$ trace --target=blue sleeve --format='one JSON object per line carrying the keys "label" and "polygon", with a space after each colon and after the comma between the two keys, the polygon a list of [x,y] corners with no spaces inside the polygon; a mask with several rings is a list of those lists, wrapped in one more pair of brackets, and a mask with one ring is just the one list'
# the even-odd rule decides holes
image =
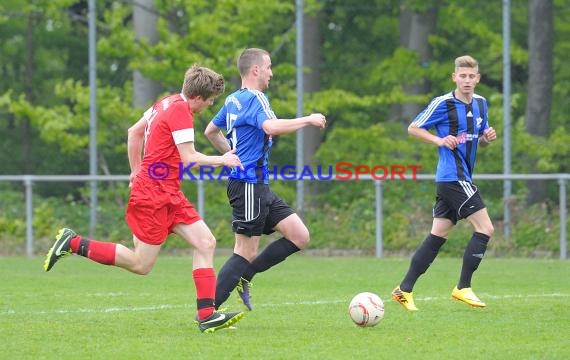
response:
{"label": "blue sleeve", "polygon": [[226,110],[226,106],[224,105],[214,117],[212,120],[213,124],[222,129],[227,129],[226,115],[227,111]]}
{"label": "blue sleeve", "polygon": [[269,101],[266,95],[262,93],[258,93],[254,100],[255,106],[255,117],[251,117],[255,119],[255,124],[250,124],[262,130],[262,124],[267,120],[271,119],[275,119],[276,117],[269,103]]}
{"label": "blue sleeve", "polygon": [[418,127],[424,129],[429,130],[435,126],[440,122],[446,120],[447,113],[446,102],[440,97],[433,99],[426,108],[423,109],[415,118],[412,123]]}

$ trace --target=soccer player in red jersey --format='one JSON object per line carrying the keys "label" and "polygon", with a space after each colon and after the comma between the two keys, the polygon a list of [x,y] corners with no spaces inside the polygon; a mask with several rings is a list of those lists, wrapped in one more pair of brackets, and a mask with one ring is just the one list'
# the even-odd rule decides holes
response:
{"label": "soccer player in red jersey", "polygon": [[128,157],[131,170],[130,181],[131,192],[126,212],[126,221],[133,233],[134,251],[120,244],[88,239],[67,228],[61,229],[56,237],[56,241],[47,254],[44,267],[48,272],[59,259],[72,254],[80,255],[102,264],[120,267],[136,274],[144,275],[149,273],[155,263],[162,245],[170,233],[178,234],[193,247],[193,278],[196,290],[198,314],[196,318],[201,332],[211,332],[230,326],[243,317],[243,312],[223,313],[214,309],[216,281],[213,259],[216,242],[214,235],[181,190],[179,171],[181,164],[240,167],[240,158],[231,150],[220,156],[208,156],[196,151],[194,145],[194,116],[213,104],[214,99],[223,93],[225,85],[223,77],[210,69],[194,65],[186,71],[181,93],[164,97],[155,103],[128,131]]}

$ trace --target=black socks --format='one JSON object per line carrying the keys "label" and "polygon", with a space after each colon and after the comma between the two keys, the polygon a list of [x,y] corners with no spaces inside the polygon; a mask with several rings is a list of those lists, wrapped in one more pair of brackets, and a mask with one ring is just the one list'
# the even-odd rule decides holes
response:
{"label": "black socks", "polygon": [[234,253],[224,264],[218,273],[216,287],[216,298],[215,303],[216,309],[229,298],[230,294],[234,290],[243,274],[250,265],[249,261],[241,256]]}
{"label": "black socks", "polygon": [[417,280],[429,267],[437,255],[442,245],[445,243],[446,239],[432,234],[430,233],[417,249],[412,257],[410,266],[404,279],[400,285],[400,289],[405,292],[411,292]]}
{"label": "black socks", "polygon": [[290,255],[301,250],[292,242],[285,238],[281,238],[270,243],[255,259],[252,263],[241,256],[234,253],[226,262],[220,270],[217,277],[216,292],[216,299],[215,303],[217,308],[228,299],[231,293],[236,287],[242,277],[250,282],[256,273],[265,271],[270,268],[286,259]]}
{"label": "black socks", "polygon": [[488,242],[490,238],[488,235],[478,232],[474,232],[469,242],[466,247],[463,258],[463,263],[459,282],[457,287],[459,289],[471,287],[471,282],[472,276],[478,267],[486,251]]}
{"label": "black socks", "polygon": [[281,262],[294,253],[301,250],[291,241],[285,238],[281,238],[270,243],[254,260],[242,276],[246,280],[251,281],[255,274],[261,272],[265,271]]}

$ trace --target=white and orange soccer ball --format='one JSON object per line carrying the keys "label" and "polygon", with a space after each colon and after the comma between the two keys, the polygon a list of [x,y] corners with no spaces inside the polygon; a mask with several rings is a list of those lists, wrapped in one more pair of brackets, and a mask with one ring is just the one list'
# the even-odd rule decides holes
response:
{"label": "white and orange soccer ball", "polygon": [[353,297],[348,308],[348,313],[355,324],[361,327],[371,327],[377,325],[382,319],[384,315],[384,303],[378,295],[370,292],[362,292]]}

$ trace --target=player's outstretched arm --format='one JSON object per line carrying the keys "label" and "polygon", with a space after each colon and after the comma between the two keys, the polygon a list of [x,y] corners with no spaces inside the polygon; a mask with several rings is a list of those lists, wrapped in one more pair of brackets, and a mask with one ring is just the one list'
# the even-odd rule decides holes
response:
{"label": "player's outstretched arm", "polygon": [[313,114],[306,116],[294,119],[273,119],[267,120],[263,122],[263,129],[267,134],[272,136],[285,134],[297,131],[297,130],[307,126],[314,126],[320,128],[324,128],[326,125],[326,118],[323,114],[317,113],[313,113]]}

